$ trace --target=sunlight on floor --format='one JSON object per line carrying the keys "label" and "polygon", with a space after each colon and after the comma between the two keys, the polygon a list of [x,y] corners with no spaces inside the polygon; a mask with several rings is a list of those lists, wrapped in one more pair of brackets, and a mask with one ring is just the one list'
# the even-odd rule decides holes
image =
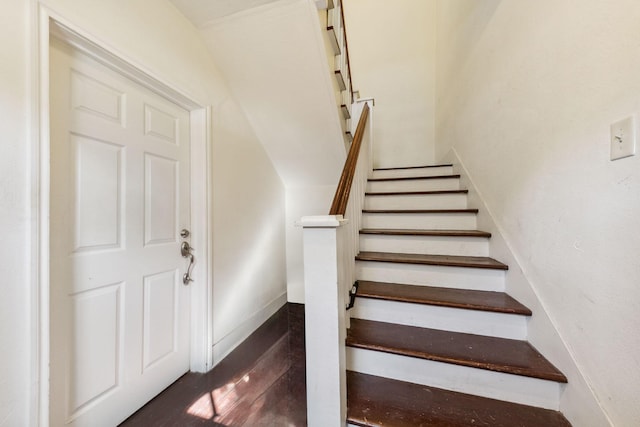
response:
{"label": "sunlight on floor", "polygon": [[[219,426],[233,425],[240,420],[246,425],[264,427],[269,426],[296,427],[296,425],[290,422],[287,417],[272,410],[276,408],[267,408],[267,395],[262,395],[252,401],[249,408],[242,404],[243,397],[246,398],[247,391],[244,386],[252,382],[250,374],[245,374],[234,382],[230,382],[200,396],[185,412],[189,415],[204,420],[213,421]],[[238,418],[238,409],[242,410],[243,416]]]}
{"label": "sunlight on floor", "polygon": [[[224,409],[234,405],[232,404],[240,399],[236,389],[236,383],[231,382],[202,395],[202,396],[187,409],[187,414],[206,420],[211,420],[215,417],[222,414],[216,413],[216,405],[219,411],[220,410],[224,412]],[[247,374],[242,377],[242,382],[247,383],[250,381],[250,375]]]}
{"label": "sunlight on floor", "polygon": [[188,414],[202,419],[209,420],[213,419],[215,413],[214,409],[213,402],[209,393],[203,395],[194,403],[186,410]]}
{"label": "sunlight on floor", "polygon": [[[229,383],[203,395],[187,409],[187,414],[206,420],[212,420],[216,415],[220,415],[216,411],[216,402],[219,409],[227,406],[231,403],[237,401],[239,397],[236,391],[236,383]],[[243,378],[244,383],[249,382],[249,375],[245,375]]]}

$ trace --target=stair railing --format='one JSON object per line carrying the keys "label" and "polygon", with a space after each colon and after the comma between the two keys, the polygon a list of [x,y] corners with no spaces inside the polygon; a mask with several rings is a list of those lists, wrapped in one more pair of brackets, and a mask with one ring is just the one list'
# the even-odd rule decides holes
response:
{"label": "stair railing", "polygon": [[372,100],[354,103],[353,111],[360,114],[358,123],[329,214],[325,216],[302,217],[304,258],[307,403],[307,421],[309,427],[341,427],[346,425],[346,356],[345,347],[346,331],[349,326],[349,316],[346,308],[349,292],[355,281],[355,257],[359,250],[359,234],[366,184],[372,169],[372,157],[371,152],[372,138],[370,113]]}
{"label": "stair railing", "polygon": [[329,0],[323,3],[322,7],[326,8],[326,19],[329,42],[334,55],[333,60],[333,70],[339,90],[337,95],[340,112],[342,117],[343,129],[347,143],[351,143],[352,139],[352,116],[351,111],[356,93],[353,89],[347,35],[342,0]]}

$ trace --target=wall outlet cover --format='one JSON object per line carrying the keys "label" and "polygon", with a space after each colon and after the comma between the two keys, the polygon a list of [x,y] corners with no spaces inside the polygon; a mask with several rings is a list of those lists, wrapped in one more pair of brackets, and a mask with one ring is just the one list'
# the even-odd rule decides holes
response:
{"label": "wall outlet cover", "polygon": [[615,160],[635,155],[636,137],[636,121],[635,116],[630,116],[611,125],[611,146],[610,155],[611,160]]}

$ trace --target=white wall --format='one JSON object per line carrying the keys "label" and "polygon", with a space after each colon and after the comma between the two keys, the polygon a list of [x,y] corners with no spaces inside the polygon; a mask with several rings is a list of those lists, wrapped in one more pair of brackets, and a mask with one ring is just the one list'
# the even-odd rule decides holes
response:
{"label": "white wall", "polygon": [[321,25],[315,3],[310,0],[279,0],[219,18],[202,3],[178,2],[187,16],[200,15],[195,22],[200,24],[200,31],[233,93],[273,163],[286,188],[286,257],[288,301],[304,303],[302,244],[302,229],[294,224],[306,215],[327,214],[346,156],[339,114],[334,93],[336,84],[332,69],[327,64],[326,47],[323,40],[325,30]]}
{"label": "white wall", "polygon": [[[286,287],[284,225],[284,188],[265,151],[233,99],[209,53],[192,25],[168,1],[148,0],[106,1],[47,0],[43,2],[51,12],[160,79],[176,86],[202,104],[213,106],[213,216],[214,262],[214,339],[221,341],[219,354],[225,353],[242,340],[261,319],[267,317],[286,301]],[[30,24],[34,17],[27,1],[3,3],[3,12],[0,16],[0,63],[2,70],[0,85],[2,183],[0,187],[0,214],[3,237],[1,270],[3,281],[0,303],[0,347],[3,353],[0,368],[0,426],[29,426],[30,383],[29,349],[35,328],[30,326],[30,302],[29,275],[31,262],[29,229],[31,219],[28,176],[30,172],[29,151],[31,144],[28,131],[37,125],[30,118],[30,91],[34,90],[28,67],[33,52],[30,40]],[[261,249],[262,262],[250,262],[247,257]]]}
{"label": "white wall", "polygon": [[201,29],[201,33],[235,96],[275,166],[285,186],[307,186],[337,184],[346,155],[335,98],[330,88],[333,76],[329,73],[315,5],[308,0],[281,0],[208,22]]}
{"label": "white wall", "polygon": [[282,183],[262,146],[256,138],[240,108],[232,99],[227,99],[221,106],[214,120],[214,145],[213,158],[214,180],[213,193],[214,245],[213,249],[214,265],[214,363],[218,362],[286,302],[285,231],[285,192]]}
{"label": "white wall", "polygon": [[30,344],[29,289],[30,256],[29,249],[30,209],[30,195],[28,191],[29,122],[29,41],[28,37],[29,15],[29,1],[4,3],[0,17],[0,107],[0,230],[3,236],[0,248],[0,275],[2,279],[0,286],[0,405],[0,426],[4,427],[28,425],[29,379],[29,348]]}
{"label": "white wall", "polygon": [[360,91],[361,97],[375,97],[376,119],[374,125],[374,167],[414,166],[434,163],[435,67],[435,0],[405,0],[391,3],[387,0],[349,0],[344,2],[344,8],[354,89]]}
{"label": "white wall", "polygon": [[[634,0],[601,1],[543,0],[532,2],[489,0],[439,0],[438,4],[437,137],[436,155],[440,159],[452,146],[463,162],[517,258],[529,282],[613,425],[628,426],[640,424],[640,408],[636,402],[640,391],[640,286],[640,233],[640,156],[610,162],[609,157],[609,124],[640,110],[640,25],[640,3]],[[561,409],[577,419],[581,403],[562,398]],[[600,425],[589,419],[573,425]]]}

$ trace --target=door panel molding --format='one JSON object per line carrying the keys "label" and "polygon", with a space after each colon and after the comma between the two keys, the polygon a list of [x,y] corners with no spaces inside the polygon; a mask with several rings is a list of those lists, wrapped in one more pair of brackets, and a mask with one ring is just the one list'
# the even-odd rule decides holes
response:
{"label": "door panel molding", "polygon": [[50,257],[50,201],[51,181],[50,177],[49,90],[49,45],[51,38],[59,39],[136,83],[189,111],[191,123],[191,173],[190,180],[191,202],[191,244],[199,261],[193,271],[194,282],[190,286],[191,311],[190,328],[190,370],[203,373],[212,367],[212,261],[211,257],[212,239],[211,196],[210,192],[211,172],[211,162],[209,149],[211,140],[211,107],[203,105],[172,84],[156,76],[131,58],[127,58],[46,7],[34,1],[31,6],[35,16],[32,26],[33,66],[32,116],[33,124],[31,165],[30,169],[33,220],[31,230],[31,254],[32,258],[31,281],[31,334],[32,338],[31,369],[32,397],[29,410],[31,426],[49,426],[50,297],[49,261]]}

